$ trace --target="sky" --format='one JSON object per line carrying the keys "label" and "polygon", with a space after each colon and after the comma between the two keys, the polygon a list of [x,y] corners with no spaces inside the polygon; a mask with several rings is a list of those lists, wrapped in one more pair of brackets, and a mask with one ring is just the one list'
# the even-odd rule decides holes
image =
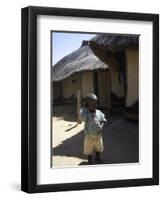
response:
{"label": "sky", "polygon": [[81,45],[83,40],[90,40],[93,36],[94,38],[95,34],[79,33],[61,32],[53,32],[52,35],[52,65],[54,65],[56,63],[65,56],[71,53],[79,48],[80,48]]}

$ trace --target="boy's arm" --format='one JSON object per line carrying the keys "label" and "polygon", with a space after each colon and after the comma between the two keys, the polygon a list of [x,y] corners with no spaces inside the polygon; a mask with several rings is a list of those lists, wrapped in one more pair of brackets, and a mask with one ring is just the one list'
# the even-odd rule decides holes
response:
{"label": "boy's arm", "polygon": [[104,114],[101,112],[101,123],[106,123],[107,121]]}
{"label": "boy's arm", "polygon": [[88,110],[88,109],[84,107],[80,109],[79,114],[81,120],[84,121],[85,121],[89,111]]}

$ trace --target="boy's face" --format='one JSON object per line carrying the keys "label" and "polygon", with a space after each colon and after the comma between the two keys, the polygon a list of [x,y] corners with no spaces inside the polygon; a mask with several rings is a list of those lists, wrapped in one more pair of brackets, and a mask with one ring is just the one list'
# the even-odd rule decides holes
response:
{"label": "boy's face", "polygon": [[89,106],[88,106],[90,111],[94,112],[96,109],[97,105],[97,101],[95,100],[89,100]]}

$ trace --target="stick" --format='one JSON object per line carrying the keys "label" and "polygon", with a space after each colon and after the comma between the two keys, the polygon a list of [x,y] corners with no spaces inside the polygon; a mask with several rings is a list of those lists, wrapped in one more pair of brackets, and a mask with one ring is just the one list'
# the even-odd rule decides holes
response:
{"label": "stick", "polygon": [[79,114],[81,106],[81,92],[79,89],[77,92],[77,123],[80,124],[81,122],[81,120]]}

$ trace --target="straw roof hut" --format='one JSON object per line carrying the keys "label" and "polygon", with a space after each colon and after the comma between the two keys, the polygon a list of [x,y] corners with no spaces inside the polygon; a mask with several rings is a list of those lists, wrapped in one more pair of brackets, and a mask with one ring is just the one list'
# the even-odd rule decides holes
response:
{"label": "straw roof hut", "polygon": [[108,65],[100,60],[93,52],[89,46],[87,45],[80,47],[79,49],[66,56],[53,66],[52,73],[52,80],[55,81],[60,81],[68,77],[77,72],[85,71],[100,70],[104,70],[109,69]]}
{"label": "straw roof hut", "polygon": [[91,48],[95,54],[97,56],[104,62],[110,66],[110,68],[119,71],[119,73],[123,75],[124,79],[125,95],[126,116],[130,118],[133,113],[135,113],[135,109],[131,109],[136,107],[136,115],[134,115],[134,118],[138,118],[138,85],[139,87],[138,81],[138,77],[139,49],[139,35],[134,35],[114,34],[99,34],[90,40],[89,43]]}
{"label": "straw roof hut", "polygon": [[109,70],[110,72],[109,66],[98,58],[93,52],[89,45],[84,41],[81,47],[75,51],[66,56],[53,66],[52,73],[52,77],[54,94],[53,98],[56,102],[58,99],[60,103],[62,100],[67,101],[71,101],[71,102],[77,98],[77,92],[79,89],[82,93],[82,97],[85,97],[88,93],[92,92],[97,94],[99,98],[99,105],[103,107],[107,107],[110,103],[108,99],[109,99],[109,86],[108,82],[109,78]]}
{"label": "straw roof hut", "polygon": [[[106,33],[108,34],[99,34],[91,39],[89,42],[91,48],[95,54],[97,56],[104,62],[109,65],[114,67],[118,67],[118,63],[117,62],[119,57],[119,52],[121,52],[127,49],[137,49],[138,47],[139,35],[132,35],[116,34],[112,34]],[[117,53],[118,51],[118,55]],[[109,60],[108,58],[109,56]]]}

